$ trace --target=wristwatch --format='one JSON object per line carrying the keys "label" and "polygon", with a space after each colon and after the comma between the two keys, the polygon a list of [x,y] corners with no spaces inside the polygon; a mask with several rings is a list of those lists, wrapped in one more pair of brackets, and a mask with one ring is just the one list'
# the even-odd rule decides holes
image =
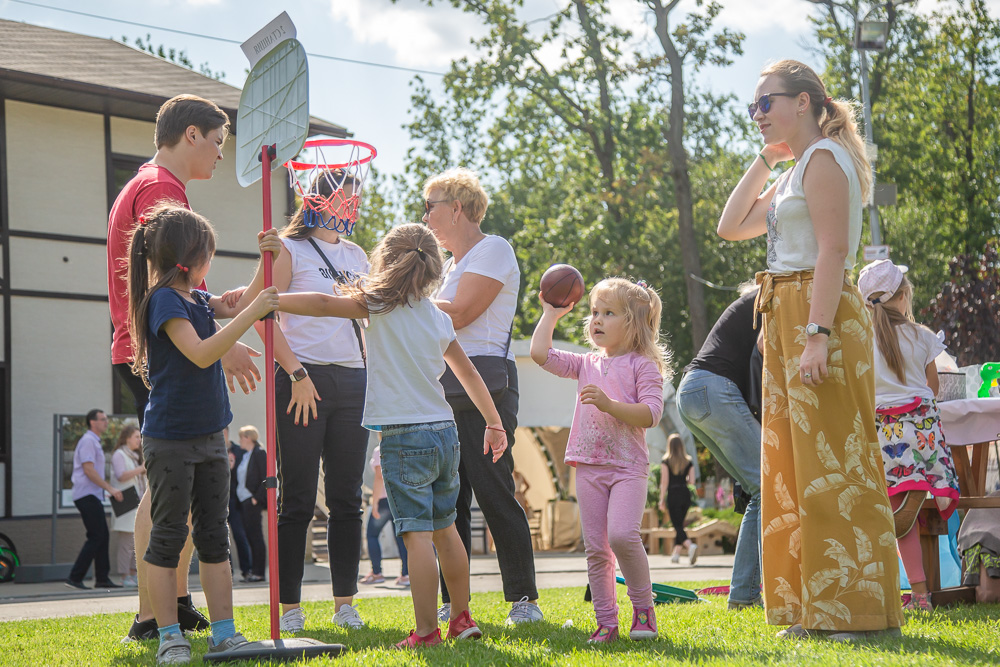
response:
{"label": "wristwatch", "polygon": [[292,382],[296,382],[300,381],[304,379],[308,376],[308,371],[303,367],[301,367],[290,374],[289,373],[289,377]]}
{"label": "wristwatch", "polygon": [[805,331],[809,337],[819,334],[824,334],[828,336],[831,334],[831,329],[824,327],[812,322],[811,322],[806,325]]}

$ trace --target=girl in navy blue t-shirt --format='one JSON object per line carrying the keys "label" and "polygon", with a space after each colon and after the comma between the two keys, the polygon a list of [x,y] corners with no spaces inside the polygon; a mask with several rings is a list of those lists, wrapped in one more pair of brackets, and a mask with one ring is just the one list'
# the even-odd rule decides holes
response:
{"label": "girl in navy blue t-shirt", "polygon": [[[160,633],[158,662],[177,663],[190,661],[190,645],[179,630],[176,612],[176,568],[187,534],[187,518],[192,515],[192,535],[200,560],[201,578],[212,622],[209,652],[227,651],[247,641],[234,628],[232,605],[232,581],[229,568],[228,511],[230,474],[227,443],[221,434],[232,418],[220,359],[254,323],[279,305],[275,288],[263,291],[250,303],[230,308],[220,298],[193,287],[203,284],[215,251],[215,233],[208,220],[180,205],[163,204],[149,212],[135,229],[129,252],[129,323],[134,355],[133,370],[151,388],[143,426],[143,450],[151,496],[152,531],[144,560],[148,563],[146,584]],[[214,315],[234,318],[224,327],[218,328]],[[280,241],[273,247],[260,245],[266,251],[280,251]]]}

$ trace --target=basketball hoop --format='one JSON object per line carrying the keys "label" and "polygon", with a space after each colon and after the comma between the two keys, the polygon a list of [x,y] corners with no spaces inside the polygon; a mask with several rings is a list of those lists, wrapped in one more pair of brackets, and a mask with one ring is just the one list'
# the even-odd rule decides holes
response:
{"label": "basketball hoop", "polygon": [[356,223],[364,185],[370,172],[372,160],[378,155],[376,149],[367,143],[351,139],[310,139],[305,142],[302,150],[312,152],[311,162],[289,160],[285,165],[288,171],[290,186],[303,202],[303,222],[308,228],[323,227],[350,236]]}

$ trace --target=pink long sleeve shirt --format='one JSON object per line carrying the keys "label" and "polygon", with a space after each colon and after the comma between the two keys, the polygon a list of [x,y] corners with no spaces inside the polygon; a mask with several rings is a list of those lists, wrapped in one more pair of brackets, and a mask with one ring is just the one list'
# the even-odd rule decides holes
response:
{"label": "pink long sleeve shirt", "polygon": [[[578,380],[578,391],[588,384],[593,384],[601,388],[610,399],[622,402],[646,404],[650,409],[654,424],[659,421],[663,410],[663,378],[653,361],[634,352],[615,357],[607,357],[597,353],[580,354],[551,348],[542,368],[558,376]],[[648,472],[649,461],[644,428],[629,425],[592,405],[583,405],[578,397],[564,461],[568,464],[613,465]]]}

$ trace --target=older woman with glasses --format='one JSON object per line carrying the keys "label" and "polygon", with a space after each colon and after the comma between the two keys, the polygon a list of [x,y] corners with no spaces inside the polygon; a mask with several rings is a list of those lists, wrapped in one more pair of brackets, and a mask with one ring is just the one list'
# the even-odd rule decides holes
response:
{"label": "older woman with glasses", "polygon": [[[452,254],[445,265],[443,281],[435,297],[437,305],[452,318],[460,344],[486,378],[511,445],[496,464],[481,451],[486,424],[478,410],[446,391],[455,415],[461,449],[459,470],[460,482],[456,526],[467,550],[471,552],[471,500],[474,491],[496,546],[506,600],[513,603],[507,619],[508,625],[543,620],[538,604],[530,531],[526,517],[516,498],[513,477],[514,460],[511,452],[517,424],[518,388],[516,368],[510,346],[512,323],[517,303],[520,273],[513,249],[504,238],[484,233],[481,226],[489,200],[476,175],[467,169],[453,169],[430,178],[424,186],[425,210],[423,220],[443,247]],[[438,614],[443,619],[450,617],[449,595],[442,580],[444,604]],[[480,360],[497,372],[492,383]]]}

